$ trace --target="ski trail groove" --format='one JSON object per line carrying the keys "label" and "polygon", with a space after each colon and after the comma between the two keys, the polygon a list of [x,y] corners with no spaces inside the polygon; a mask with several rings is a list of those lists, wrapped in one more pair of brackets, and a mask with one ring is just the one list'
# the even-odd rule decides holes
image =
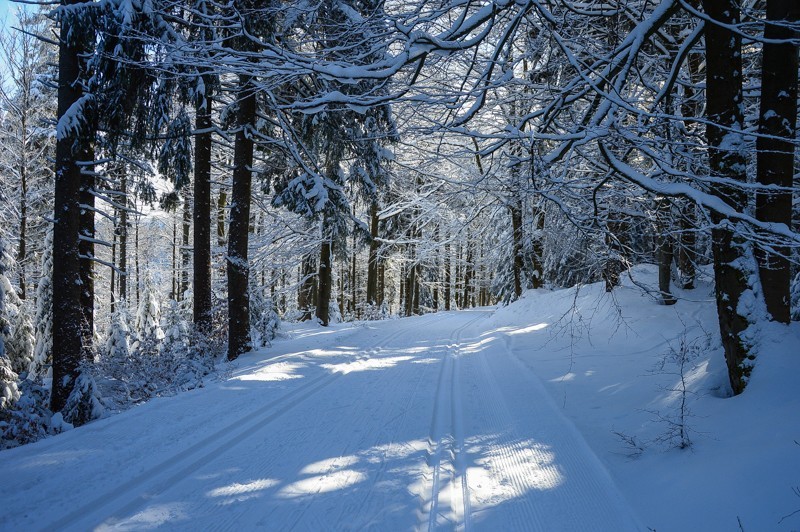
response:
{"label": "ski trail groove", "polygon": [[[288,392],[265,405],[241,417],[198,442],[162,461],[46,526],[41,530],[60,530],[86,521],[129,493],[133,498],[104,517],[95,518],[90,521],[99,525],[103,524],[111,518],[131,512],[157,495],[163,492],[214,457],[229,450],[248,436],[253,430],[273,421],[323,388],[329,385],[342,376],[342,373],[328,373],[320,376]],[[401,329],[385,337],[379,339],[364,351],[378,348],[381,343],[388,342],[412,330],[414,326]],[[144,490],[148,483],[157,483],[153,488]],[[192,461],[181,467],[188,460]]]}
{"label": "ski trail groove", "polygon": [[[443,356],[436,390],[434,396],[434,402],[429,441],[429,466],[432,470],[431,479],[430,499],[427,505],[427,525],[429,532],[437,529],[440,514],[445,522],[452,521],[456,528],[468,529],[471,524],[468,482],[464,454],[463,420],[459,370],[459,352],[462,333],[469,327],[489,314],[481,313],[452,332],[447,352]],[[447,496],[443,498],[442,473],[449,475]],[[444,468],[442,456],[446,451],[450,458],[448,467]],[[446,502],[449,506],[446,516],[440,508]],[[445,419],[449,413],[449,424]]]}

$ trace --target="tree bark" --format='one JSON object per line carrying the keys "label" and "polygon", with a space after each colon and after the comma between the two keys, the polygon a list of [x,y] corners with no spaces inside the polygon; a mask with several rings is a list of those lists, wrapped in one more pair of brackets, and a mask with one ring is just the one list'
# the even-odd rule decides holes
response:
{"label": "tree bark", "polygon": [[676,299],[670,290],[671,281],[672,265],[674,255],[672,238],[669,233],[671,222],[670,218],[671,202],[666,198],[660,198],[656,200],[656,215],[658,232],[657,239],[657,250],[659,290],[661,294],[661,301],[663,305],[672,305],[676,303]]}
{"label": "tree bark", "polygon": [[[196,103],[196,112],[195,125],[197,132],[195,136],[195,148],[192,221],[193,221],[193,319],[195,328],[202,334],[207,334],[211,329],[212,300],[211,263],[211,166],[212,136],[211,132],[212,122],[212,103],[209,86],[211,80],[205,80],[206,92]],[[224,234],[224,217],[222,223]]]}
{"label": "tree bark", "polygon": [[248,249],[249,235],[253,150],[252,129],[255,123],[256,113],[256,101],[255,88],[249,75],[239,75],[237,123],[238,129],[235,140],[232,179],[232,200],[230,208],[228,249],[227,260],[229,333],[228,350],[228,360],[234,360],[241,354],[251,349],[248,281],[249,277]]}
{"label": "tree bark", "polygon": [[[794,168],[794,143],[796,127],[798,80],[798,50],[789,40],[799,36],[788,26],[800,20],[800,3],[796,0],[768,0],[766,6],[766,22],[763,47],[759,134],[756,142],[757,154],[757,180],[760,185],[782,187],[781,191],[761,191],[756,194],[756,217],[763,222],[784,224],[791,229],[792,211],[792,191]],[[784,245],[772,245],[771,251],[760,245],[756,249],[760,279],[767,309],[773,320],[784,323],[790,323],[790,284],[791,280],[790,249]]]}
{"label": "tree bark", "polygon": [[541,206],[534,208],[534,221],[535,229],[532,238],[532,275],[531,284],[532,288],[537,289],[544,287],[544,243],[545,211]]}
{"label": "tree bark", "polygon": [[[28,207],[27,198],[28,193],[27,172],[27,156],[26,152],[27,146],[23,146],[22,161],[20,167],[20,183],[21,187],[20,196],[20,202],[19,243],[17,257],[17,265],[19,269],[19,297],[24,300],[26,297],[26,262],[27,256],[26,252],[27,238],[27,211]],[[24,136],[27,130],[25,115],[23,113],[21,126]]]}
{"label": "tree bark", "polygon": [[329,236],[321,244],[319,269],[318,276],[318,292],[316,312],[316,316],[323,326],[328,326],[330,320],[329,311],[329,307],[332,288],[332,269],[331,252],[332,244]]}
{"label": "tree bark", "polygon": [[180,281],[176,301],[182,301],[189,288],[189,270],[191,258],[190,236],[192,216],[192,203],[187,196],[184,201],[182,225],[181,246],[180,245],[181,255]]}
{"label": "tree bark", "polygon": [[[69,132],[60,130],[56,141],[55,184],[54,189],[53,274],[53,359],[50,407],[53,412],[61,412],[75,384],[83,354],[82,345],[81,277],[79,251],[80,211],[80,201],[82,177],[77,157],[81,150],[75,150],[75,144],[80,145],[82,141]],[[60,32],[57,118],[61,120],[82,96],[82,85],[78,81],[81,73],[80,62],[81,47],[80,40],[70,36],[71,31],[81,32],[68,16],[62,16]],[[64,5],[78,4],[77,0],[65,0]]]}
{"label": "tree bark", "polygon": [[512,224],[512,259],[514,300],[516,300],[521,296],[523,288],[522,279],[524,266],[523,247],[523,234],[522,209],[519,201],[513,201],[509,206]]}
{"label": "tree bark", "polygon": [[370,239],[367,270],[367,304],[374,306],[378,304],[378,299],[377,295],[378,289],[378,259],[379,243],[377,239],[379,229],[378,206],[377,202],[373,202],[370,206]]}
{"label": "tree bark", "polygon": [[80,303],[82,314],[81,322],[84,348],[92,345],[94,334],[94,289],[95,223],[95,198],[94,193],[95,183],[94,166],[93,162],[95,157],[93,140],[87,133],[87,138],[83,140],[81,159],[81,188],[80,199],[81,203],[80,222],[80,232],[82,237],[79,244],[81,289]]}
{"label": "tree bark", "polygon": [[682,289],[693,289],[696,275],[696,268],[695,263],[698,255],[697,251],[696,234],[697,225],[696,218],[696,205],[688,200],[683,203],[683,211],[681,214],[681,225],[680,244],[678,258],[678,266],[680,270],[681,282]]}
{"label": "tree bark", "polygon": [[[744,183],[746,179],[746,161],[742,151],[743,109],[741,36],[721,25],[710,22],[706,24],[706,110],[708,122],[706,132],[709,149],[709,167],[712,175]],[[751,368],[752,355],[740,334],[749,326],[748,320],[739,307],[740,298],[748,288],[747,275],[743,268],[747,260],[745,244],[742,238],[734,233],[735,229],[730,221],[722,218],[719,214],[711,213],[715,227],[712,231],[712,246],[714,258],[715,290],[720,329],[731,386],[735,395],[744,390]],[[703,0],[705,13],[713,20],[729,26],[739,24],[739,9],[737,0]],[[747,198],[741,188],[725,184],[716,184],[712,192],[738,212],[743,212],[747,204]]]}
{"label": "tree bark", "polygon": [[446,235],[446,240],[444,248],[444,286],[443,291],[444,307],[445,311],[451,310],[451,295],[452,274],[451,269],[452,265],[451,248],[449,240],[449,235]]}
{"label": "tree bark", "polygon": [[122,303],[127,299],[127,287],[128,283],[127,266],[127,258],[128,214],[127,207],[128,203],[127,190],[127,172],[123,166],[120,181],[120,202],[122,206],[119,212],[119,222],[118,226],[119,240],[119,261],[118,266],[121,273],[118,283],[118,288],[119,298]]}
{"label": "tree bark", "polygon": [[300,278],[300,288],[298,292],[298,310],[301,312],[300,321],[309,321],[313,315],[312,310],[314,306],[314,289],[316,278],[316,262],[313,256],[309,255],[304,257],[301,265]]}

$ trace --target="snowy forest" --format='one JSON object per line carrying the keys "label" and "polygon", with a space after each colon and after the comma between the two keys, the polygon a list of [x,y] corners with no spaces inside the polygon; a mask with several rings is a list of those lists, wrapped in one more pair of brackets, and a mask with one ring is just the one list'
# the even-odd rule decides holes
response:
{"label": "snowy forest", "polygon": [[[797,527],[800,504],[798,394],[789,391],[800,367],[800,168],[796,162],[800,3],[792,0],[69,0],[12,3],[0,36],[0,448],[19,478],[32,454],[76,442],[112,453],[120,440],[140,441],[141,472],[82,465],[98,491],[44,513],[52,528],[225,526],[204,509],[149,511],[147,493],[165,495],[235,444],[249,457],[290,451],[282,465],[264,461],[261,477],[220,473],[229,485],[205,483],[205,496],[182,491],[187,500],[220,497],[232,505],[265,496],[276,528],[616,530],[758,530]],[[72,450],[40,463],[66,462],[29,481],[0,515],[0,529],[42,528],[31,487],[49,474],[64,498]],[[110,415],[151,421],[111,441]],[[243,529],[265,527],[257,506],[240,506]],[[763,491],[738,509],[730,490],[752,485]],[[651,449],[691,449],[697,454],[654,458]],[[268,452],[252,443],[262,424],[277,428],[263,436]],[[679,471],[692,481],[684,494],[669,477]],[[313,438],[299,423],[305,418],[325,431]],[[586,507],[576,512],[568,497],[597,502]],[[195,408],[217,414],[194,423]],[[612,457],[621,444],[627,461]]]}
{"label": "snowy forest", "polygon": [[[800,318],[800,170],[796,162],[800,4],[794,0],[300,0],[64,0],[20,5],[0,37],[0,449],[30,443],[155,398],[205,386],[216,367],[271,344],[286,324],[309,322],[320,328],[491,306],[512,308],[526,294],[599,283],[611,298],[630,282],[650,308],[709,298],[716,306],[710,346],[727,372],[726,397],[746,395],[766,337],[790,347],[789,325]],[[655,284],[639,283],[631,272],[639,265],[653,265]]]}

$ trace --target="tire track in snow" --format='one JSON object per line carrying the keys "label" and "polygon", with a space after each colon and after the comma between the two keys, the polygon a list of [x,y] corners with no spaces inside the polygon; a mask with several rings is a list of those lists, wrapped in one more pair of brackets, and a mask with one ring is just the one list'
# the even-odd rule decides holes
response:
{"label": "tire track in snow", "polygon": [[[255,430],[273,421],[341,377],[343,373],[328,373],[313,379],[239,418],[187,448],[152,466],[130,479],[46,526],[42,530],[60,530],[89,522],[103,524],[111,518],[131,513],[156,496],[162,493],[216,456],[229,450],[239,443]],[[412,330],[412,326],[397,331],[376,341],[367,351],[377,349],[381,343],[389,342]],[[96,515],[127,495],[132,498],[103,517]],[[366,354],[359,359],[370,358]],[[153,485],[147,490],[148,484]]]}
{"label": "tire track in snow", "polygon": [[[488,316],[489,312],[481,314],[465,323],[451,334],[448,352],[443,356],[436,390],[434,396],[434,405],[429,440],[429,466],[432,470],[430,496],[423,509],[423,515],[427,515],[427,527],[429,531],[436,530],[441,516],[445,523],[450,523],[456,528],[469,529],[471,518],[469,492],[464,447],[462,403],[459,370],[459,355],[462,332],[481,319]],[[447,476],[448,493],[443,498],[442,479],[443,474]],[[450,460],[442,460],[446,451]],[[449,419],[444,419],[449,413]]]}

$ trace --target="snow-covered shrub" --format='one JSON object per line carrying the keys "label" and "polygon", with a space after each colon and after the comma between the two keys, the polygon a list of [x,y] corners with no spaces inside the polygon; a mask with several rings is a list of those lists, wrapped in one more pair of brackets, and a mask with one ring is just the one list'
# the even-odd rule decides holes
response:
{"label": "snow-covered shrub", "polygon": [[277,313],[273,299],[265,294],[265,288],[262,286],[256,286],[254,282],[251,282],[250,289],[250,318],[252,345],[256,348],[268,346],[275,336],[280,325],[280,319]]}
{"label": "snow-covered shrub", "polygon": [[791,305],[791,319],[794,321],[800,321],[800,271],[795,276],[791,283],[790,297]]}
{"label": "snow-covered shrub", "polygon": [[12,318],[12,329],[10,337],[7,340],[6,349],[14,371],[22,376],[27,373],[33,359],[35,344],[34,327],[30,319],[29,302],[17,299],[18,305],[14,310]]}
{"label": "snow-covered shrub", "polygon": [[333,324],[334,323],[342,323],[343,319],[339,306],[336,300],[332,299],[329,303],[329,323]]}
{"label": "snow-covered shrub", "polygon": [[79,368],[79,373],[72,391],[67,399],[66,403],[61,412],[64,421],[74,426],[79,426],[99,417],[103,414],[104,410],[101,400],[101,396],[90,368],[87,364]]}
{"label": "snow-covered shrub", "polygon": [[51,426],[51,413],[48,407],[49,395],[49,390],[40,384],[28,379],[19,382],[20,397],[9,409],[0,409],[0,449],[5,449],[33,442],[58,432],[58,428]]}
{"label": "snow-covered shrub", "polygon": [[20,393],[18,387],[18,375],[11,369],[11,365],[7,357],[2,352],[2,347],[0,347],[0,411],[9,408],[20,398]]}

